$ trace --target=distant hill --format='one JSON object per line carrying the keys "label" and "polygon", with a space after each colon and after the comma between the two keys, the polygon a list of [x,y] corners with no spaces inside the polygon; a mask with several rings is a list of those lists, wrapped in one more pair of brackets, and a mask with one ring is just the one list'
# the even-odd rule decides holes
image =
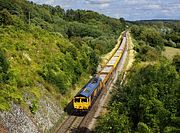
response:
{"label": "distant hill", "polygon": [[180,20],[166,19],[153,19],[151,20],[140,20],[132,21],[128,21],[126,22],[135,23],[151,23],[164,22],[180,22]]}

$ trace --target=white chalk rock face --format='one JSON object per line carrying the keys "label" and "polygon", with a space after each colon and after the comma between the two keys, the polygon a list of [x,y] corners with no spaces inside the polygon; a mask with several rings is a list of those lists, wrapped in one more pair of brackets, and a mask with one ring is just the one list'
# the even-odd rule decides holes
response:
{"label": "white chalk rock face", "polygon": [[1,112],[0,115],[1,120],[5,127],[7,128],[8,132],[13,133],[37,133],[39,132],[36,126],[32,121],[18,105],[14,104],[12,106],[12,110],[9,112]]}

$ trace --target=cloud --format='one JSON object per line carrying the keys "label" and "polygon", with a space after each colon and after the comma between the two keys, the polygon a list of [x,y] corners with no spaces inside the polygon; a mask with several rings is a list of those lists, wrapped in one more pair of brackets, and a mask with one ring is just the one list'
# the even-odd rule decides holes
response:
{"label": "cloud", "polygon": [[86,3],[90,5],[96,6],[96,8],[102,9],[106,8],[111,4],[109,3],[113,2],[113,0],[86,0]]}
{"label": "cloud", "polygon": [[123,0],[124,3],[130,5],[136,5],[145,4],[149,2],[146,0]]}
{"label": "cloud", "polygon": [[54,5],[54,3],[58,0],[29,0],[40,4],[45,4]]}
{"label": "cloud", "polygon": [[127,20],[131,20],[148,19],[154,19],[163,18],[168,19],[166,18],[173,19],[180,19],[180,1],[178,0],[32,0],[40,4],[49,4],[55,6],[55,5],[59,5],[64,8],[67,9],[80,9],[93,10],[98,12],[109,16],[118,18],[123,17]]}
{"label": "cloud", "polygon": [[151,5],[147,5],[146,8],[149,9],[154,10],[161,9],[161,5],[157,4],[149,4]]}
{"label": "cloud", "polygon": [[108,4],[113,1],[111,0],[85,0],[88,2],[86,3],[93,4]]}
{"label": "cloud", "polygon": [[48,0],[44,3],[47,4],[53,5],[56,0]]}
{"label": "cloud", "polygon": [[100,5],[100,8],[105,8],[109,6],[109,4],[108,3],[104,3]]}

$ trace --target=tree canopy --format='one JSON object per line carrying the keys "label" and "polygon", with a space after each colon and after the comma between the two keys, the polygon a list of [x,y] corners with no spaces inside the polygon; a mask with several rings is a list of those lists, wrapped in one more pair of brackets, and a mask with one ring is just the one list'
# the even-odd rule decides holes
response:
{"label": "tree canopy", "polygon": [[97,132],[106,132],[104,131],[111,132],[173,132],[180,131],[178,124],[179,118],[179,90],[180,86],[179,81],[179,76],[174,66],[167,61],[163,59],[162,61],[153,65],[142,66],[136,65],[133,68],[127,78],[129,80],[121,86],[119,81],[116,83],[111,101],[109,105],[109,113],[107,116],[103,116],[100,121],[99,126],[95,127]]}

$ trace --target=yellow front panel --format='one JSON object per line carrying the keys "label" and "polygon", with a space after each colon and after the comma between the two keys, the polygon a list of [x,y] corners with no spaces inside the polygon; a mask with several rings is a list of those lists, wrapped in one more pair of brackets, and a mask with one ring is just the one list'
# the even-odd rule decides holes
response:
{"label": "yellow front panel", "polygon": [[80,110],[84,109],[88,109],[90,105],[90,102],[89,101],[85,102],[79,101],[81,102],[75,102],[74,100],[73,104],[75,109],[80,109]]}
{"label": "yellow front panel", "polygon": [[79,103],[75,103],[74,106],[75,109],[88,109],[89,108],[89,104]]}

